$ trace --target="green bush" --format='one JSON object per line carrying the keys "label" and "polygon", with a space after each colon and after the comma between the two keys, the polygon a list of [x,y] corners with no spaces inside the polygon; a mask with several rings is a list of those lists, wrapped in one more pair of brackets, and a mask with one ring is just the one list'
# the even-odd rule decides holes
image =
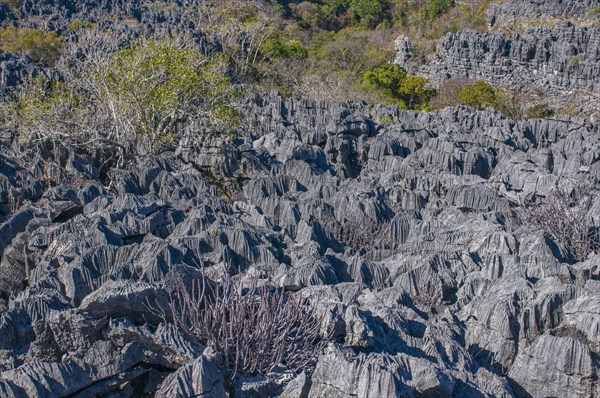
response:
{"label": "green bush", "polygon": [[6,124],[20,131],[22,137],[29,139],[50,138],[76,143],[100,141],[112,142],[124,151],[138,151],[139,156],[159,152],[172,144],[182,130],[211,131],[222,133],[232,131],[237,124],[238,114],[231,103],[237,93],[227,73],[227,60],[222,56],[205,57],[198,50],[180,47],[171,42],[145,42],[112,54],[96,54],[86,66],[84,72],[68,71],[66,82],[49,84],[40,80],[29,82],[19,94],[16,101],[4,104],[2,116]]}
{"label": "green bush", "polygon": [[116,101],[136,133],[149,137],[155,149],[164,141],[169,140],[176,131],[178,126],[194,115],[204,115],[206,122],[216,123],[228,130],[237,119],[236,112],[225,101],[233,94],[233,88],[227,73],[226,60],[221,56],[206,58],[197,50],[178,47],[172,44],[150,42],[115,53],[109,69],[96,77],[102,84],[106,84],[110,93],[105,99],[108,103]]}
{"label": "green bush", "polygon": [[34,62],[52,66],[61,55],[62,38],[57,35],[53,32],[43,32],[39,30],[11,27],[0,29],[0,36],[1,48],[5,51],[28,55]]}
{"label": "green bush", "polygon": [[425,110],[429,110],[429,102],[435,94],[435,90],[427,88],[428,79],[412,75],[408,75],[406,71],[396,64],[387,64],[375,68],[370,71],[366,72],[362,75],[362,82],[372,86],[381,94],[389,99],[389,102],[393,103],[404,109]]}
{"label": "green bush", "polygon": [[363,74],[363,81],[367,82],[377,87],[381,91],[392,97],[397,97],[401,85],[403,81],[407,76],[406,71],[397,64],[387,64],[376,68]]}
{"label": "green bush", "polygon": [[372,28],[378,25],[385,17],[386,1],[384,0],[351,0],[350,4],[350,8],[358,18],[361,25]]}
{"label": "green bush", "polygon": [[497,103],[497,91],[489,84],[481,80],[477,81],[477,82],[470,84],[463,88],[459,94],[458,99],[460,102],[478,110],[482,110],[488,107],[496,107]]}
{"label": "green bush", "polygon": [[426,78],[412,75],[408,75],[402,82],[398,91],[407,108],[417,110],[429,110],[429,101],[435,96],[435,90],[426,88],[428,81]]}
{"label": "green bush", "polygon": [[86,114],[89,106],[90,94],[64,82],[50,82],[42,78],[36,78],[25,82],[18,94],[17,98],[14,102],[4,100],[2,108],[2,117],[6,125],[13,127],[19,132],[22,140],[29,141],[36,138],[52,135],[56,138],[62,140],[77,139],[85,136],[86,129],[94,128],[91,126],[84,126],[83,121],[87,121],[94,113]]}
{"label": "green bush", "polygon": [[547,103],[540,103],[527,108],[524,114],[524,119],[544,118],[548,118],[554,116],[554,112]]}
{"label": "green bush", "polygon": [[422,18],[428,22],[432,22],[451,8],[453,7],[453,0],[428,0],[425,4],[422,9]]}
{"label": "green bush", "polygon": [[300,19],[301,26],[308,28],[316,28],[333,31],[338,31],[344,28],[354,26],[359,26],[373,28],[389,17],[388,12],[389,0],[322,0],[309,2],[305,1],[298,4],[292,4],[290,7],[296,17]]}
{"label": "green bush", "polygon": [[296,39],[287,35],[279,34],[267,39],[261,48],[261,52],[263,55],[272,59],[285,58],[304,59],[308,57],[308,48],[303,43]]}
{"label": "green bush", "polygon": [[93,27],[94,24],[88,21],[81,20],[79,19],[75,19],[65,26],[70,30],[76,32],[83,28],[89,28]]}

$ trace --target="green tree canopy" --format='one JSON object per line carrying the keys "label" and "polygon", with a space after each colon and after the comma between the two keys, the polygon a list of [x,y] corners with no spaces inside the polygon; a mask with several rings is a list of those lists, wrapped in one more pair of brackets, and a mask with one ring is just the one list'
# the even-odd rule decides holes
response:
{"label": "green tree canopy", "polygon": [[385,16],[386,0],[351,0],[350,8],[359,18],[362,25],[372,28],[378,25],[382,21]]}
{"label": "green tree canopy", "polygon": [[396,64],[385,64],[362,74],[362,81],[374,87],[379,92],[403,109],[426,110],[430,109],[428,103],[435,94],[435,90],[426,88],[429,79],[412,75],[408,75],[406,71]]}
{"label": "green tree canopy", "polygon": [[441,15],[453,7],[453,0],[428,0],[425,4],[422,9],[422,15],[424,20],[430,22],[434,21],[436,19]]}
{"label": "green tree canopy", "polygon": [[497,103],[497,91],[489,84],[484,81],[480,80],[468,85],[463,88],[459,94],[458,98],[460,102],[479,110],[482,110],[488,107],[496,107]]}
{"label": "green tree canopy", "polygon": [[207,57],[195,49],[182,47],[172,42],[146,41],[127,49],[108,54],[97,54],[80,70],[72,70],[63,83],[48,83],[42,80],[30,81],[19,94],[17,101],[4,106],[2,115],[6,123],[21,131],[23,137],[36,138],[48,137],[77,143],[101,140],[114,142],[124,150],[137,150],[139,155],[158,152],[170,145],[183,130],[228,132],[234,128],[239,116],[231,104],[237,93],[227,73],[227,60],[221,55]]}

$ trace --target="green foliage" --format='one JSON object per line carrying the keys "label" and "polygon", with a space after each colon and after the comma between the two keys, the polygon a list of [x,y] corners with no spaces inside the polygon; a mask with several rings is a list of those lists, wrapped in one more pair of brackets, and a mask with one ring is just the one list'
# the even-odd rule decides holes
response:
{"label": "green foliage", "polygon": [[351,0],[350,4],[350,8],[358,18],[359,22],[362,26],[366,26],[372,28],[378,25],[383,20],[385,16],[386,4],[386,0]]}
{"label": "green foliage", "polygon": [[20,133],[21,138],[27,140],[46,135],[51,131],[60,132],[60,136],[64,132],[75,137],[80,137],[84,135],[84,131],[90,127],[80,125],[81,117],[86,112],[89,105],[90,95],[63,82],[50,82],[42,78],[36,78],[24,83],[16,100],[3,103],[2,114],[5,124],[16,128]]}
{"label": "green foliage", "polygon": [[403,81],[407,76],[406,71],[396,64],[386,64],[368,71],[363,74],[363,81],[371,84],[377,87],[381,91],[391,97],[397,97],[399,92],[400,87]]}
{"label": "green foliage", "polygon": [[41,30],[9,27],[4,29],[0,29],[0,40],[2,50],[22,54],[28,55],[34,62],[52,66],[61,55],[62,38],[53,32],[42,32]]}
{"label": "green foliage", "polygon": [[362,82],[374,86],[377,91],[392,102],[405,109],[424,110],[429,110],[429,102],[435,94],[435,90],[426,87],[428,79],[412,75],[408,75],[405,70],[396,64],[386,64],[364,73],[362,76]]}
{"label": "green foliage", "polygon": [[548,118],[553,116],[554,112],[547,103],[541,103],[532,106],[527,109],[524,114],[524,119],[533,119]]}
{"label": "green foliage", "polygon": [[428,0],[425,4],[422,9],[422,16],[425,21],[430,22],[434,21],[436,19],[451,8],[453,7],[453,0]]}
{"label": "green foliage", "polygon": [[270,58],[292,58],[300,60],[308,57],[308,48],[300,41],[288,35],[276,34],[267,39],[261,48],[261,52],[266,56]]}
{"label": "green foliage", "polygon": [[65,26],[70,30],[76,32],[83,28],[89,28],[93,27],[94,24],[88,21],[81,20],[79,19],[75,19]]}
{"label": "green foliage", "polygon": [[592,13],[599,14],[600,14],[600,5],[598,6],[596,6],[591,9]]}
{"label": "green foliage", "polygon": [[293,12],[300,20],[300,24],[306,28],[316,28],[333,31],[338,31],[346,27],[359,26],[373,28],[385,20],[389,17],[388,10],[389,0],[322,0],[320,1],[305,1],[290,7]]}
{"label": "green foliage", "polygon": [[356,75],[384,64],[389,54],[376,43],[371,40],[367,31],[357,28],[347,28],[335,34],[323,34],[320,39],[316,41],[312,52],[318,59],[322,61],[322,67],[337,71],[348,71]]}
{"label": "green foliage", "polygon": [[237,93],[227,73],[227,60],[221,54],[210,58],[203,56],[198,50],[178,46],[171,42],[146,42],[112,54],[99,54],[107,58],[97,63],[89,63],[83,72],[72,71],[64,83],[48,83],[42,80],[31,81],[23,88],[14,102],[4,103],[2,115],[6,125],[18,129],[23,137],[32,139],[48,137],[76,143],[98,140],[110,141],[127,151],[137,151],[140,155],[159,152],[172,144],[182,130],[231,132],[237,124],[239,115],[231,104]]}
{"label": "green foliage", "polygon": [[477,81],[477,82],[470,84],[463,88],[459,94],[458,99],[460,102],[479,110],[482,110],[488,107],[495,107],[497,104],[497,91],[489,84],[481,80]]}
{"label": "green foliage", "polygon": [[435,98],[432,99],[431,104],[432,109],[436,110],[451,106],[457,106],[460,102],[458,99],[460,93],[471,81],[467,78],[451,78],[444,81],[437,90]]}
{"label": "green foliage", "polygon": [[398,91],[407,108],[409,109],[422,110],[429,110],[429,101],[435,96],[435,90],[430,88],[425,87],[428,82],[428,79],[412,75],[408,75],[402,82]]}
{"label": "green foliage", "polygon": [[568,62],[567,65],[567,69],[570,70],[571,70],[577,67],[579,63],[583,60],[583,56],[580,54],[581,55],[576,55],[571,57]]}
{"label": "green foliage", "polygon": [[115,53],[109,69],[96,78],[105,82],[114,99],[119,100],[119,106],[123,108],[136,133],[149,136],[154,144],[159,144],[174,132],[178,124],[193,114],[201,111],[229,130],[231,122],[235,122],[235,111],[223,102],[226,97],[232,94],[232,85],[226,73],[226,60],[221,56],[216,56],[210,59],[205,58],[196,50],[176,47],[172,44],[150,42]]}

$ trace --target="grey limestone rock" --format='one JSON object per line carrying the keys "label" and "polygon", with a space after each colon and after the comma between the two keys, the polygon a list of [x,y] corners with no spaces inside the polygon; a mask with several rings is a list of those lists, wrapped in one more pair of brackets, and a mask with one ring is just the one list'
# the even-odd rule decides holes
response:
{"label": "grey limestone rock", "polygon": [[592,9],[600,4],[597,0],[551,0],[541,1],[531,0],[527,1],[509,0],[498,4],[492,4],[487,13],[487,17],[491,25],[499,25],[516,21],[520,19],[525,18],[532,20],[540,20],[567,19],[572,18],[585,19],[593,16]]}
{"label": "grey limestone rock", "polygon": [[[0,186],[2,246],[0,268],[13,271],[14,283],[3,290],[0,311],[0,393],[9,396],[43,395],[125,396],[143,393],[152,396],[222,395],[343,396],[542,396],[544,382],[559,396],[571,385],[575,396],[595,396],[598,364],[597,255],[575,264],[567,263],[564,247],[522,220],[525,202],[543,201],[556,186],[598,175],[598,127],[571,118],[515,122],[493,111],[476,111],[462,106],[431,113],[419,113],[361,103],[327,103],[257,93],[244,104],[250,117],[248,131],[231,141],[183,141],[179,150],[107,173],[113,185],[105,187],[88,165],[97,161],[83,153],[76,157],[57,147],[64,166],[55,174],[56,186],[35,188],[50,156],[42,145],[18,158],[0,157]],[[280,286],[307,299],[317,316],[324,318],[320,336],[332,336],[329,348],[294,381],[284,372],[226,383],[218,365],[220,357],[170,323],[168,311],[161,315],[151,307],[165,300],[164,280],[169,273],[179,273],[188,283],[202,272],[217,283],[219,270],[260,276],[260,284]],[[8,191],[25,188],[27,205],[19,210],[8,206]],[[231,195],[214,181],[215,176],[231,183]],[[600,208],[594,204],[589,217],[599,220]],[[549,359],[560,355],[561,361],[555,367]],[[380,116],[394,122],[378,123]]]}
{"label": "grey limestone rock", "polygon": [[227,396],[224,386],[222,376],[216,367],[207,360],[203,355],[192,362],[184,366],[166,378],[160,387],[155,396],[167,398],[176,397],[184,398],[185,397],[223,398]]}
{"label": "grey limestone rock", "polygon": [[560,337],[546,334],[541,336],[530,346],[525,349],[516,359],[514,364],[509,372],[508,376],[515,391],[519,394],[526,394],[539,397],[546,396],[588,396],[596,394],[594,379],[596,375],[592,357],[588,347],[583,343],[571,337]]}

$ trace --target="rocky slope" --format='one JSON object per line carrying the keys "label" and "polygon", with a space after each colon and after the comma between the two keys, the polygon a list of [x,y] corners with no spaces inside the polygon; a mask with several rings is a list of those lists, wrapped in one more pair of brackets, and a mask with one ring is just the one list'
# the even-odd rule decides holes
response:
{"label": "rocky slope", "polygon": [[436,76],[464,76],[488,81],[498,85],[508,85],[527,86],[550,93],[560,93],[566,90],[581,90],[589,92],[597,92],[600,86],[600,26],[579,26],[566,22],[549,27],[539,27],[528,29],[522,34],[509,35],[499,32],[480,33],[471,31],[463,31],[446,35],[440,44],[439,53],[445,61],[437,65],[431,65],[431,75]]}
{"label": "rocky slope", "polygon": [[[0,198],[2,202],[0,285],[2,292],[0,331],[0,396],[221,397],[229,390],[233,396],[334,397],[454,396],[458,397],[503,396],[598,396],[600,301],[597,294],[600,282],[597,254],[577,263],[569,262],[564,250],[535,227],[522,223],[521,203],[536,197],[543,199],[556,185],[600,175],[599,128],[577,119],[512,121],[497,114],[459,107],[429,114],[354,103],[324,103],[257,94],[247,102],[248,126],[237,140],[186,138],[174,152],[106,173],[101,153],[76,152],[48,142],[22,152],[6,133],[2,141]],[[163,323],[149,311],[145,302],[163,297],[163,280],[168,270],[197,268],[201,262],[209,266],[224,264],[232,270],[255,271],[319,304],[316,310],[336,325],[335,339],[320,356],[314,370],[297,375],[273,374],[266,377],[243,378],[227,387],[214,355],[170,323]],[[377,235],[361,237],[354,220],[380,227]],[[588,216],[600,223],[600,201],[596,201]],[[335,233],[338,222],[355,235]]]}
{"label": "rocky slope", "polygon": [[418,69],[420,74],[427,76],[438,87],[448,78],[467,78],[486,81],[498,87],[503,87],[526,96],[531,103],[546,103],[564,113],[584,115],[597,120],[600,110],[600,99],[598,93],[600,70],[600,36],[599,15],[594,8],[600,6],[599,0],[573,1],[554,0],[550,1],[515,1],[509,0],[490,5],[487,14],[487,32],[464,30],[449,33],[440,41],[435,59],[425,65],[413,66],[412,44],[401,36],[396,44],[397,56],[396,63]]}
{"label": "rocky slope", "polygon": [[[173,151],[115,168],[110,146],[68,148],[57,142],[20,143],[10,130],[0,129],[0,397],[289,397],[598,397],[600,356],[600,255],[575,260],[563,243],[528,222],[526,204],[548,202],[555,190],[588,181],[594,202],[584,217],[599,226],[600,126],[592,117],[513,121],[495,112],[455,107],[432,113],[418,113],[355,102],[337,103],[283,98],[278,95],[254,94],[244,102],[245,125],[236,138],[185,136]],[[219,355],[149,308],[148,303],[165,303],[168,273],[193,274],[222,267],[237,276],[259,275],[263,283],[307,298],[334,333],[314,364],[297,375],[281,367],[264,376],[241,375],[230,383]],[[494,27],[513,23],[523,9],[533,19],[570,18],[574,21],[536,27],[517,34],[463,32],[449,33],[440,44],[440,59],[422,69],[434,79],[444,75],[474,77],[540,91],[566,103],[571,97],[586,117],[598,110],[599,32],[597,25],[581,23],[598,1],[506,1],[489,9],[488,18]],[[104,25],[124,39],[156,32],[187,31],[204,49],[219,48],[182,9],[193,9],[199,2],[174,2],[173,7],[138,1],[87,1],[22,1],[19,12],[68,36],[66,21],[78,18],[98,22],[107,11],[114,17]],[[0,84],[3,91],[19,85],[25,76],[57,71],[33,65],[26,57],[0,54]],[[3,2],[0,17],[7,24],[17,17]],[[403,42],[401,59],[410,58],[410,44]],[[559,224],[563,215],[549,214]]]}
{"label": "rocky slope", "polygon": [[595,13],[594,8],[600,4],[597,0],[550,0],[546,1],[532,0],[525,1],[515,0],[506,0],[499,2],[490,4],[487,16],[491,25],[500,25],[518,21],[522,19],[537,20],[554,20],[575,19],[582,20],[595,17]]}

